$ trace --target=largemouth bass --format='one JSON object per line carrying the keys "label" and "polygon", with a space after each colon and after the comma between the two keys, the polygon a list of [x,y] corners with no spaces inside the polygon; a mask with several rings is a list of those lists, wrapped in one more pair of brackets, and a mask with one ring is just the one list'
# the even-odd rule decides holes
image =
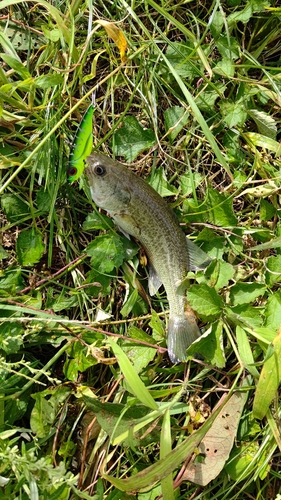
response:
{"label": "largemouth bass", "polygon": [[206,267],[210,261],[210,257],[187,238],[181,229],[177,218],[164,199],[144,180],[132,172],[125,166],[101,154],[94,153],[87,157],[85,172],[88,178],[92,198],[96,205],[108,212],[122,232],[132,236],[138,240],[144,248],[148,256],[150,268],[149,277],[149,292],[152,296],[159,288],[163,284],[165,288],[170,310],[167,341],[168,353],[172,364],[185,360],[186,350],[192,342],[200,336],[200,331],[197,324],[195,316],[186,299],[186,290],[187,286],[186,277],[188,270]]}

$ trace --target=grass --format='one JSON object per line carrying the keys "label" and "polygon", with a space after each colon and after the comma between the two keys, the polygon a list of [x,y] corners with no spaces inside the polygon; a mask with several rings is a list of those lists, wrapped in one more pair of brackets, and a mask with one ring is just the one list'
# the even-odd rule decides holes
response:
{"label": "grass", "polygon": [[[0,499],[133,499],[280,499],[280,406],[278,396],[280,377],[281,272],[280,239],[280,151],[278,126],[280,119],[280,8],[276,1],[167,2],[117,0],[113,2],[20,2],[0,1],[1,218],[0,323],[1,372],[0,415]],[[94,148],[127,163],[172,204],[185,232],[214,259],[205,272],[190,273],[188,298],[204,334],[197,345],[189,347],[187,363],[172,366],[167,359],[165,334],[168,306],[164,292],[149,299],[144,258],[135,243],[120,235],[106,214],[94,207],[83,177],[70,186],[66,180],[68,157],[75,133],[95,91]]]}

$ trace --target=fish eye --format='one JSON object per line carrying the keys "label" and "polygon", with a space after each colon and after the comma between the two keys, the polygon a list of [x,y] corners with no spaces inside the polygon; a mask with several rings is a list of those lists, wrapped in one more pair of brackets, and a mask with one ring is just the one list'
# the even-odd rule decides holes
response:
{"label": "fish eye", "polygon": [[106,174],[106,168],[100,164],[96,164],[94,168],[94,173],[98,176],[102,176]]}
{"label": "fish eye", "polygon": [[70,177],[75,176],[77,172],[77,168],[73,167],[70,167],[67,171],[67,175]]}

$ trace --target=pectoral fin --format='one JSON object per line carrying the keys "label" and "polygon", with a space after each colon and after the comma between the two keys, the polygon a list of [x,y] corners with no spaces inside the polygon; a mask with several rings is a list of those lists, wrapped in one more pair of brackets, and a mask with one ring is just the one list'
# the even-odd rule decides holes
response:
{"label": "pectoral fin", "polygon": [[149,294],[152,296],[156,294],[158,290],[161,286],[162,285],[162,281],[161,280],[157,274],[153,266],[150,263],[149,270],[149,281],[148,279]]}
{"label": "pectoral fin", "polygon": [[204,251],[189,239],[187,237],[187,242],[189,261],[189,269],[193,271],[205,269],[210,263],[213,260]]}

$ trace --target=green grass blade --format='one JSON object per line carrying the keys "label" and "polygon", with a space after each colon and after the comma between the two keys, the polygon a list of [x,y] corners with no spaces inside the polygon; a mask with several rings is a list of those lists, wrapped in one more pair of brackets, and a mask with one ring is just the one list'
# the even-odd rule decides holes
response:
{"label": "green grass blade", "polygon": [[134,368],[130,362],[127,357],[119,346],[115,341],[109,338],[108,340],[114,353],[117,358],[120,368],[126,380],[130,387],[133,394],[145,405],[153,410],[157,410],[158,406],[146,387],[138,375]]}

